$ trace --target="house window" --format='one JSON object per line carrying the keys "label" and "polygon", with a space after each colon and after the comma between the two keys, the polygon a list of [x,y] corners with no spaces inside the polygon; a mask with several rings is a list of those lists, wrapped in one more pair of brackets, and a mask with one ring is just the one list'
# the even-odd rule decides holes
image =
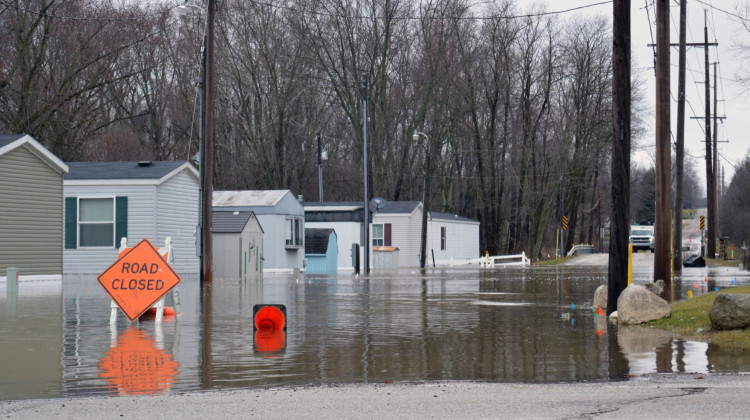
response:
{"label": "house window", "polygon": [[303,246],[304,231],[303,220],[304,219],[297,217],[285,219],[285,231],[286,247],[298,247]]}
{"label": "house window", "polygon": [[65,197],[64,230],[64,241],[65,249],[75,249],[79,247],[115,247],[119,245],[121,238],[127,237],[128,227],[128,196],[119,196],[118,197],[90,198]]}
{"label": "house window", "polygon": [[377,247],[384,246],[384,224],[372,224],[372,246]]}
{"label": "house window", "polygon": [[391,226],[390,222],[385,224],[372,224],[372,235],[371,235],[373,247],[382,246],[391,246]]}
{"label": "house window", "polygon": [[447,242],[446,238],[447,234],[446,230],[447,231],[446,227],[441,227],[441,250],[446,250]]}
{"label": "house window", "polygon": [[79,234],[79,246],[84,247],[114,247],[115,225],[115,221],[114,198],[80,198],[79,203],[78,228]]}

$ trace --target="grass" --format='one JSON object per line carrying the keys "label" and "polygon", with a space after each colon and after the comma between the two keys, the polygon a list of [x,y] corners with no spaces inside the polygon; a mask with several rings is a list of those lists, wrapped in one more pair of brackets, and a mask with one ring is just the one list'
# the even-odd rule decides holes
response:
{"label": "grass", "polygon": [[706,262],[707,266],[712,267],[720,266],[729,267],[737,267],[740,263],[740,261],[736,259],[734,260],[727,260],[715,258],[710,258],[704,257]]}
{"label": "grass", "polygon": [[535,265],[542,266],[549,266],[558,265],[564,263],[574,257],[570,256],[566,256],[564,257],[551,259],[538,261],[534,262]]}
{"label": "grass", "polygon": [[708,293],[695,298],[679,301],[671,305],[672,312],[671,317],[650,322],[649,325],[668,331],[682,338],[697,341],[709,342],[725,349],[735,349],[750,350],[750,328],[740,330],[718,331],[712,330],[708,314],[718,293],[741,293],[750,294],[750,286],[743,286],[734,288],[728,288],[715,292]]}

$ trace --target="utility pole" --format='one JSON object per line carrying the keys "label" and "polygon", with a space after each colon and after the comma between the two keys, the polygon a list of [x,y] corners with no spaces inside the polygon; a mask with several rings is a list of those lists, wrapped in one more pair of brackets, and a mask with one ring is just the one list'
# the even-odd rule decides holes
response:
{"label": "utility pole", "polygon": [[670,66],[669,0],[656,0],[656,9],[657,53],[656,70],[656,180],[655,190],[656,200],[655,223],[654,272],[654,281],[661,279],[666,283],[662,295],[667,302],[671,302],[671,285],[670,246],[671,241],[670,228],[671,201],[670,196],[671,151],[670,142]]}
{"label": "utility pole", "polygon": [[617,310],[617,300],[621,293],[627,286],[627,276],[629,242],[630,194],[631,114],[630,108],[631,88],[631,42],[630,35],[631,27],[631,0],[613,0],[613,54],[612,58],[613,108],[613,146],[611,162],[611,223],[608,274],[607,316]]}
{"label": "utility pole", "polygon": [[322,168],[322,156],[321,141],[321,137],[320,132],[316,133],[316,137],[318,153],[318,176],[319,198],[319,202],[323,203],[323,191]]}
{"label": "utility pole", "polygon": [[719,177],[718,154],[717,122],[718,118],[717,111],[717,66],[718,62],[714,62],[714,83],[713,130],[713,159],[714,189],[714,202],[715,228],[716,236],[720,237],[719,218]]}
{"label": "utility pole", "polygon": [[673,229],[674,233],[673,238],[673,272],[677,273],[682,271],[682,211],[684,204],[683,190],[684,170],[684,134],[685,112],[685,99],[686,37],[686,0],[680,0],[679,46],[678,53],[678,93],[677,116],[676,139],[675,178],[675,189],[673,211],[674,216]]}
{"label": "utility pole", "polygon": [[713,168],[711,142],[711,127],[710,120],[711,116],[710,91],[709,56],[708,47],[707,11],[704,11],[704,26],[705,80],[705,122],[706,156],[706,171],[707,193],[707,214],[708,218],[707,235],[707,258],[715,258],[715,248],[716,250],[715,235],[716,224],[715,215],[715,206],[714,202],[715,196],[715,179],[713,173]]}
{"label": "utility pole", "polygon": [[367,114],[368,76],[369,75],[365,74],[363,80],[362,98],[363,102],[363,133],[364,185],[364,224],[363,222],[364,238],[364,273],[369,273],[370,269],[369,264],[370,243],[369,236],[370,223],[369,218],[368,172],[368,158],[367,135],[367,127],[368,123]]}
{"label": "utility pole", "polygon": [[206,103],[204,108],[205,114],[205,125],[204,142],[201,152],[200,164],[202,169],[201,190],[202,194],[201,201],[201,261],[200,282],[201,286],[212,284],[212,204],[213,182],[213,164],[214,110],[214,47],[215,15],[216,5],[215,0],[208,0],[206,51],[205,86],[206,90],[205,99]]}

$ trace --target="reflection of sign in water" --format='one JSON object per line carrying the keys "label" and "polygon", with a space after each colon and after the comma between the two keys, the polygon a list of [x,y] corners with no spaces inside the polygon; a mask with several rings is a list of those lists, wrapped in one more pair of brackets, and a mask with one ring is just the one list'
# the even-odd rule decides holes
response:
{"label": "reflection of sign in water", "polygon": [[98,281],[131,322],[136,319],[168,293],[174,287],[182,281],[179,276],[147,239],[144,239],[124,254],[98,277]]}
{"label": "reflection of sign in water", "polygon": [[286,345],[286,332],[282,330],[257,330],[254,334],[254,350],[260,353],[273,354],[282,353]]}
{"label": "reflection of sign in water", "polygon": [[99,362],[100,376],[108,382],[121,393],[130,395],[139,394],[149,394],[165,391],[170,388],[177,378],[179,363],[173,359],[172,355],[161,349],[156,348],[154,339],[135,327],[131,327],[118,337],[116,345],[107,352]]}

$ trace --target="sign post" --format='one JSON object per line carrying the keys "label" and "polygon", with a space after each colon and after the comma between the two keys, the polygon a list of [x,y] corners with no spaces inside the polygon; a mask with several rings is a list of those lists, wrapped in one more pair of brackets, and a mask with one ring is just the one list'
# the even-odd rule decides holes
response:
{"label": "sign post", "polygon": [[171,290],[181,282],[181,278],[164,259],[159,252],[146,238],[136,245],[120,255],[117,261],[98,276],[98,281],[112,299],[131,322],[135,320],[160,300]]}

